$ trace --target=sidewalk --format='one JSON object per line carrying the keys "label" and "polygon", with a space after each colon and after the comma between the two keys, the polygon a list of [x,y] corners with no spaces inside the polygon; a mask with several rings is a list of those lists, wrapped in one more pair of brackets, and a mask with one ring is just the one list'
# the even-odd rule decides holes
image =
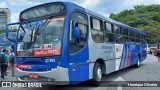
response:
{"label": "sidewalk", "polygon": [[[9,70],[7,70],[7,76],[4,77],[6,78],[2,81],[17,81],[15,77],[13,76],[11,76],[11,74]],[[0,79],[0,81],[1,81],[1,80]]]}

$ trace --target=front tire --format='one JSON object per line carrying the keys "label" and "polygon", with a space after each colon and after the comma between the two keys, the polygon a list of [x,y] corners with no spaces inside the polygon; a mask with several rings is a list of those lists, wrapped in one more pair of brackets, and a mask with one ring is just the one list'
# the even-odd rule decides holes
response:
{"label": "front tire", "polygon": [[93,70],[93,85],[95,86],[99,86],[101,83],[102,75],[102,71],[101,64],[98,62],[96,62]]}

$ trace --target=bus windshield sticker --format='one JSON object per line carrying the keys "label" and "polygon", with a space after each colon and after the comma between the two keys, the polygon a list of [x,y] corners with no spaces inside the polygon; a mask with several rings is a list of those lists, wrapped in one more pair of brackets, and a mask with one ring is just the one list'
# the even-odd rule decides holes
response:
{"label": "bus windshield sticker", "polygon": [[42,49],[52,49],[52,44],[43,44],[42,47]]}
{"label": "bus windshield sticker", "polygon": [[34,50],[34,54],[33,52],[34,56],[47,56],[56,55],[60,55],[60,48],[57,48],[53,49],[48,49],[38,50]]}

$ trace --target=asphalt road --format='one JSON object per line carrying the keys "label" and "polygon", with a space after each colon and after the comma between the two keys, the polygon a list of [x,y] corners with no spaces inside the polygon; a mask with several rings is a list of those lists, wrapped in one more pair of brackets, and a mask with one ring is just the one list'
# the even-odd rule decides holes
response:
{"label": "asphalt road", "polygon": [[[107,81],[111,81],[112,84],[112,81],[124,81],[121,83],[127,83],[127,81],[156,81],[160,81],[160,63],[155,56],[148,55],[147,59],[141,63],[139,68],[134,68],[132,67],[121,70],[107,75],[103,76],[102,84],[98,87],[94,87],[90,86],[90,81],[85,82],[77,85],[58,86],[54,86],[38,88],[2,88],[1,86],[0,90],[31,90],[29,89],[36,90],[83,90],[81,89],[86,90],[159,90],[160,88],[160,87],[121,87],[120,83],[118,87],[104,87],[106,83],[104,82]],[[15,82],[15,78],[9,75],[6,77],[6,81],[9,80],[14,80]]]}

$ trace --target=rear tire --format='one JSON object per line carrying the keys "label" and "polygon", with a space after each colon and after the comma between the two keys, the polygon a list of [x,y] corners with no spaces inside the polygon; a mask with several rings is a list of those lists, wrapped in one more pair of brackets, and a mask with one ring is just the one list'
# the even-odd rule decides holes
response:
{"label": "rear tire", "polygon": [[139,68],[140,64],[140,58],[138,56],[137,61],[137,65],[136,63],[135,68]]}
{"label": "rear tire", "polygon": [[99,86],[101,84],[102,74],[102,68],[100,63],[98,62],[96,62],[94,66],[93,73],[93,78],[92,82],[93,80],[92,84],[95,86]]}

